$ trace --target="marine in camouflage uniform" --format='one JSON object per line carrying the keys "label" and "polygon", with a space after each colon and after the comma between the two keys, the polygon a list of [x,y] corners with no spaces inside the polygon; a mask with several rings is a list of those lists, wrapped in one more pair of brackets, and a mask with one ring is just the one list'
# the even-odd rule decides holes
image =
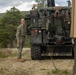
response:
{"label": "marine in camouflage uniform", "polygon": [[21,24],[18,26],[16,34],[17,43],[18,53],[18,60],[20,60],[22,56],[22,53],[21,55],[23,47],[25,43],[25,39],[26,31],[25,20],[23,19],[21,19]]}

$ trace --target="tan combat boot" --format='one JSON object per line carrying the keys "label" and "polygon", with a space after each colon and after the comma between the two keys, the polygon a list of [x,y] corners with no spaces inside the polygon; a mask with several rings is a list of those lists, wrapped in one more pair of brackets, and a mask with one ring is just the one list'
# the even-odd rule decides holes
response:
{"label": "tan combat boot", "polygon": [[26,59],[21,59],[23,58],[19,59],[18,57],[17,62],[24,62],[25,60]]}

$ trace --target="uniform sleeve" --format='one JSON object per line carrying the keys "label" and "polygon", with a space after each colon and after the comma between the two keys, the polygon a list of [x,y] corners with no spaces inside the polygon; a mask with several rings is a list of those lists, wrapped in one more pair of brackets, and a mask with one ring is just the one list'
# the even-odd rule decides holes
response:
{"label": "uniform sleeve", "polygon": [[20,27],[17,28],[16,37],[17,41],[19,41],[20,37]]}

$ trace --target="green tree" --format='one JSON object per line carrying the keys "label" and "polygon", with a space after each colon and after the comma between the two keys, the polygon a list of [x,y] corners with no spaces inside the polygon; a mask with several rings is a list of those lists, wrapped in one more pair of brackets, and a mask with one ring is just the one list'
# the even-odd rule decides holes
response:
{"label": "green tree", "polygon": [[[13,42],[15,39],[15,35],[17,27],[20,23],[20,19],[24,16],[22,16],[20,11],[14,7],[12,8],[8,11],[6,11],[6,13],[2,19],[1,20],[2,29],[0,28],[1,29],[0,34],[0,38],[3,38],[1,39],[0,40],[1,42],[0,43],[2,43],[2,48],[3,46],[3,45],[6,41],[7,43],[7,44],[5,44],[4,47],[7,47],[5,45],[8,45],[9,42],[10,43],[10,47],[13,47]],[[5,37],[6,36],[8,37]]]}
{"label": "green tree", "polygon": [[47,0],[34,0],[38,3],[37,7],[38,5],[38,8],[45,7],[45,3],[47,3],[45,1]]}
{"label": "green tree", "polygon": [[7,45],[9,42],[8,37],[9,39],[8,35],[9,36],[7,32],[5,30],[5,26],[2,26],[0,23],[0,47],[5,47],[3,48],[7,47]]}
{"label": "green tree", "polygon": [[12,8],[8,11],[7,9],[6,13],[2,19],[3,20],[1,20],[4,25],[7,24],[16,25],[17,26],[20,22],[20,18],[21,20],[22,15],[20,11],[14,7]]}

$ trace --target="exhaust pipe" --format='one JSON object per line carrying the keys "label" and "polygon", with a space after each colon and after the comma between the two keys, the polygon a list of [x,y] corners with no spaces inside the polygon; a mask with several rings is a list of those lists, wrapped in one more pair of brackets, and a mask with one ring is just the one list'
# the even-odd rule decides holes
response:
{"label": "exhaust pipe", "polygon": [[68,2],[68,6],[71,6],[71,1],[70,0],[66,1]]}
{"label": "exhaust pipe", "polygon": [[55,0],[47,0],[47,7],[55,7]]}

